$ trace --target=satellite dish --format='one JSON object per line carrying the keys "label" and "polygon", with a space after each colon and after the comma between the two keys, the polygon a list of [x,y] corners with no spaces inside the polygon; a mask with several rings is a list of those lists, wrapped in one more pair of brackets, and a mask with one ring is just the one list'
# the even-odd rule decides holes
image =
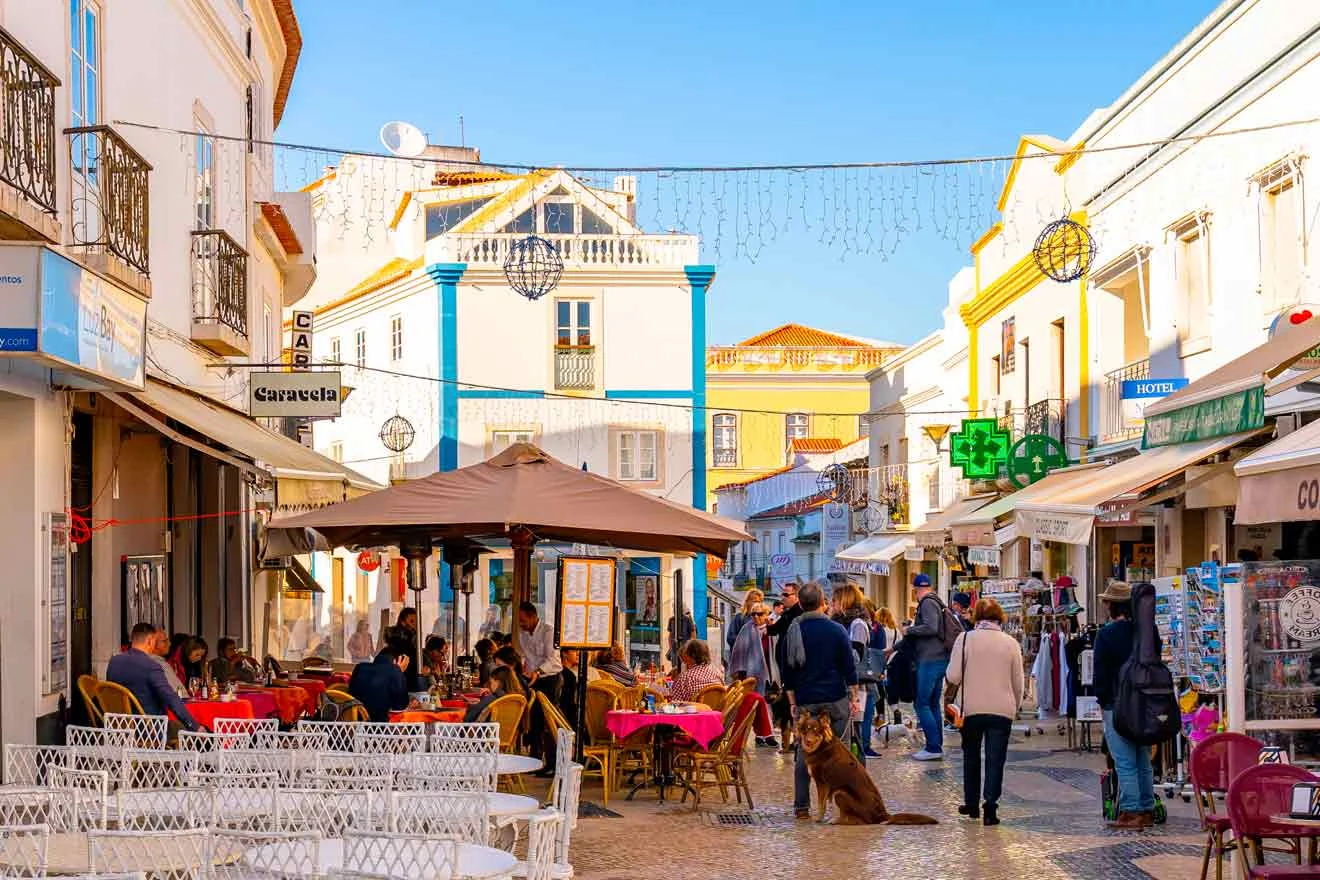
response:
{"label": "satellite dish", "polygon": [[382,126],[380,130],[380,140],[387,150],[397,156],[407,158],[417,157],[423,153],[428,145],[426,135],[419,129],[410,123],[399,121],[391,121]]}

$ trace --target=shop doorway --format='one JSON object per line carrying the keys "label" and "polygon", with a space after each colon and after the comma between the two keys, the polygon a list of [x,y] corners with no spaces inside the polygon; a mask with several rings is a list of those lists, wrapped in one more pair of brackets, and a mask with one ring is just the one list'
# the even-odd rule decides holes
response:
{"label": "shop doorway", "polygon": [[[95,537],[71,548],[69,587],[69,683],[75,688],[79,675],[93,674],[92,659],[91,596],[92,578],[92,548]],[[70,476],[70,504],[75,512],[90,517],[93,500],[92,445],[93,418],[87,413],[74,412],[72,416],[73,429]],[[72,721],[81,725],[91,724],[81,700],[71,699]]]}

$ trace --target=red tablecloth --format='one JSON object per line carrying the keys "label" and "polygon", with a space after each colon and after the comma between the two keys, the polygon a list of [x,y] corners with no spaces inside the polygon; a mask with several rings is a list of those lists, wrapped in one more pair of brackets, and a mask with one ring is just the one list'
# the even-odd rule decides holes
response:
{"label": "red tablecloth", "polygon": [[440,704],[442,708],[451,709],[466,710],[469,704],[468,702],[462,699],[453,699],[451,700],[441,700]]}
{"label": "red tablecloth", "polygon": [[311,706],[310,697],[307,691],[300,687],[283,687],[262,688],[252,687],[240,687],[239,696],[245,698],[249,695],[263,696],[272,700],[276,715],[284,725],[293,725]]}
{"label": "red tablecloth", "polygon": [[326,691],[327,687],[326,682],[314,679],[304,678],[290,678],[289,684],[301,688],[307,692],[311,700],[311,705],[315,706],[319,704],[319,700],[321,696]]}
{"label": "red tablecloth", "polygon": [[230,702],[203,700],[192,700],[184,701],[190,715],[201,725],[209,730],[213,728],[215,718],[240,718],[253,719],[255,715],[252,704],[242,697]]}
{"label": "red tablecloth", "polygon": [[255,718],[279,718],[278,706],[276,700],[270,693],[259,691],[243,691],[238,694],[239,698],[251,704]]}
{"label": "red tablecloth", "polygon": [[644,713],[626,710],[613,710],[606,713],[606,727],[617,739],[624,739],[642,729],[649,727],[667,725],[681,729],[705,749],[723,733],[722,713],[711,710],[688,713]]}
{"label": "red tablecloth", "polygon": [[464,711],[455,710],[449,711],[442,710],[438,711],[422,710],[406,710],[404,711],[390,713],[390,722],[395,723],[430,723],[434,722],[449,723],[461,723],[465,715]]}

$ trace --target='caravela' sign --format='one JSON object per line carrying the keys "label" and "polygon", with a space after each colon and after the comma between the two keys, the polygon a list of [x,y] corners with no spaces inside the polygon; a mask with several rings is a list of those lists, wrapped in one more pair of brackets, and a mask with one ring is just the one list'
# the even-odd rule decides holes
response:
{"label": "'caravela' sign", "polygon": [[341,415],[341,372],[253,372],[250,383],[250,416],[257,417],[337,418]]}

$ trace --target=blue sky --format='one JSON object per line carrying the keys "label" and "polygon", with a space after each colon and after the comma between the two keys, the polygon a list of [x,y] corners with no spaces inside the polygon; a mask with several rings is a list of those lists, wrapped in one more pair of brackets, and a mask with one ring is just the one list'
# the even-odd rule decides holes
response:
{"label": "blue sky", "polygon": [[[440,143],[458,142],[458,116],[464,116],[467,144],[480,147],[485,161],[574,166],[703,165],[877,161],[1012,153],[1022,132],[1067,137],[1095,107],[1109,104],[1216,6],[1212,0],[962,0],[857,3],[705,2],[549,4],[520,0],[461,5],[435,0],[304,0],[296,5],[306,44],[278,139],[358,149],[379,149],[376,132],[385,120],[408,119]],[[970,260],[966,249],[927,233],[907,239],[887,261],[875,255],[847,256],[799,229],[784,232],[754,260],[734,255],[727,236],[710,297],[709,342],[729,343],[787,321],[909,343],[937,328],[950,277]],[[665,184],[644,175],[642,200]],[[783,178],[760,187],[782,201]]]}

